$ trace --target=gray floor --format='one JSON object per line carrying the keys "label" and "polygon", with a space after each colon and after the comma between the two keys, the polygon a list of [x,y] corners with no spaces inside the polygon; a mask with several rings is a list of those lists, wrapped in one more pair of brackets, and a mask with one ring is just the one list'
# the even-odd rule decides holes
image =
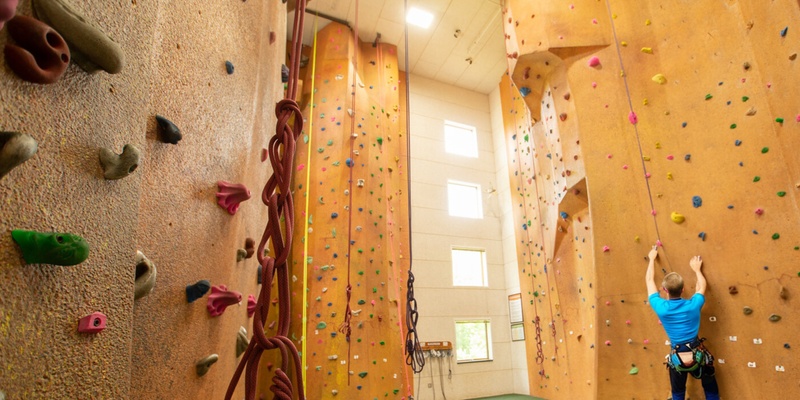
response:
{"label": "gray floor", "polygon": [[476,398],[471,400],[487,400],[491,399],[498,400],[545,400],[540,398],[526,395],[516,394],[509,394],[505,395],[495,396],[490,397]]}

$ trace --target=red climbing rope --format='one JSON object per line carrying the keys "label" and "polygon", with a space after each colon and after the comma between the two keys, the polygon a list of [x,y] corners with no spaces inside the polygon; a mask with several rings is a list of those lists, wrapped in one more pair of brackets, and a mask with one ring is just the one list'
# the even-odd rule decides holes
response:
{"label": "red climbing rope", "polygon": [[[231,399],[242,374],[246,367],[245,386],[245,400],[255,400],[260,358],[264,350],[280,349],[282,363],[275,371],[270,389],[278,400],[292,400],[294,396],[293,380],[288,374],[290,360],[294,365],[294,377],[297,381],[297,392],[299,400],[305,400],[305,394],[302,381],[302,364],[296,347],[288,337],[291,319],[290,309],[289,276],[287,261],[292,245],[294,221],[294,206],[290,189],[297,139],[303,128],[303,116],[295,99],[297,95],[302,45],[302,36],[306,4],[306,0],[297,0],[290,54],[290,72],[286,97],[276,105],[277,126],[276,133],[268,143],[269,158],[273,171],[262,192],[262,200],[268,208],[268,221],[257,251],[258,260],[262,268],[262,286],[258,297],[253,324],[253,336],[228,386],[225,399]],[[276,273],[278,293],[278,326],[275,336],[267,337],[264,328],[269,314],[272,286]],[[265,256],[265,251],[268,241],[272,244],[276,257]],[[280,222],[284,223],[282,231]]]}

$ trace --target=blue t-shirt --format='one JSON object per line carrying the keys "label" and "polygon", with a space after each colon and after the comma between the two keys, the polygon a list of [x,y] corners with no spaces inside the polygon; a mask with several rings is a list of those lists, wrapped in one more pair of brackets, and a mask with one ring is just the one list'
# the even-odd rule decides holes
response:
{"label": "blue t-shirt", "polygon": [[681,298],[679,299],[667,300],[660,298],[658,293],[652,293],[648,299],[650,304],[662,323],[672,345],[683,344],[692,341],[697,337],[700,325],[701,309],[704,305],[705,299],[704,294],[696,293],[688,300]]}

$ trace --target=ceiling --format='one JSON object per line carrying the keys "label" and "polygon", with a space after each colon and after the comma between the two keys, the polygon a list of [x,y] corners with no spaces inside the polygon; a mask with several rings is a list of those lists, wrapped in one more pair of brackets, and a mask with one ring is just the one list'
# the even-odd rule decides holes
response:
{"label": "ceiling", "polygon": [[[409,50],[409,69],[411,73],[474,91],[487,94],[497,87],[501,77],[507,68],[504,34],[501,22],[501,0],[408,0],[408,7],[416,7],[432,13],[434,17],[433,23],[427,29],[408,24]],[[377,32],[381,34],[381,42],[397,45],[400,66],[403,70],[405,53],[404,26],[404,0],[360,0],[358,6],[359,37],[364,42],[374,42]],[[312,0],[307,2],[307,9],[348,22],[352,28],[355,24],[356,0]],[[306,13],[304,43],[310,46],[313,40],[314,15]],[[290,36],[294,12],[290,12],[286,35]],[[331,22],[321,17],[318,21],[318,30]]]}

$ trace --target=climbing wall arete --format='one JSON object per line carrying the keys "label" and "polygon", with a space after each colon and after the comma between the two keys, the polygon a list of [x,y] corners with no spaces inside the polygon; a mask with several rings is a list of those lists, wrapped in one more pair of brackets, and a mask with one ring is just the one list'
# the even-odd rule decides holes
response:
{"label": "climbing wall arete", "polygon": [[[669,395],[669,381],[663,362],[667,338],[646,300],[644,277],[647,252],[654,243],[661,242],[656,277],[657,284],[666,272],[676,271],[685,277],[687,295],[693,292],[695,279],[687,264],[692,255],[702,255],[709,287],[700,330],[715,357],[722,398],[798,397],[795,324],[800,248],[797,201],[800,178],[796,156],[800,107],[792,97],[798,90],[796,57],[800,42],[794,32],[800,11],[796,2],[735,1],[718,3],[664,1],[534,2],[511,0],[503,15],[511,78],[501,83],[512,188],[518,187],[515,202],[520,273],[523,290],[531,393],[547,398],[662,398]],[[688,387],[691,398],[703,396],[697,381]],[[551,320],[555,320],[556,334],[547,334]],[[534,335],[538,310],[540,341]],[[550,297],[555,315],[551,315],[545,294]]]}

